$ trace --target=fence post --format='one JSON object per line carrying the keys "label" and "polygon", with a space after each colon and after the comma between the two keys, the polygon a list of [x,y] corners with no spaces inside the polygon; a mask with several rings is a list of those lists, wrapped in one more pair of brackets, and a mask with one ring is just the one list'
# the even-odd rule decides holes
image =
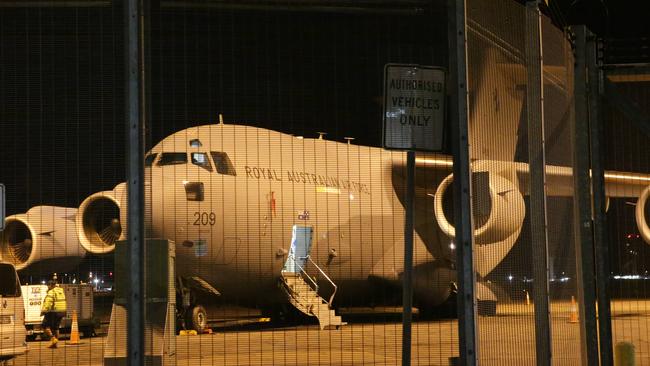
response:
{"label": "fence post", "polygon": [[448,33],[449,43],[450,96],[449,121],[452,135],[454,190],[454,215],[456,226],[458,291],[458,323],[460,360],[462,365],[477,365],[478,355],[476,329],[476,300],[474,292],[475,284],[475,274],[473,266],[473,229],[471,199],[471,190],[469,149],[468,107],[466,36],[466,21],[465,0],[448,0]]}
{"label": "fence post", "polygon": [[546,189],[546,175],[544,113],[543,71],[543,55],[539,0],[529,0],[526,5],[526,61],[528,82],[526,88],[530,187],[530,221],[532,245],[533,270],[534,282],[533,293],[535,316],[536,365],[552,365],[552,350],[549,302],[549,284],[548,251]]}
{"label": "fence post", "polygon": [[143,134],[145,121],[144,96],[144,58],[142,37],[143,33],[143,13],[145,0],[129,0],[125,3],[126,43],[126,109],[127,168],[128,212],[128,232],[127,236],[129,265],[131,271],[129,283],[128,297],[127,336],[127,357],[129,365],[144,365],[144,335],[145,331],[144,310],[144,163],[144,147]]}
{"label": "fence post", "polygon": [[603,128],[601,111],[600,107],[603,88],[602,81],[602,75],[599,65],[597,43],[596,36],[588,31],[586,47],[586,60],[588,72],[588,87],[590,143],[592,178],[594,234],[594,240],[596,267],[596,283],[598,299],[598,316],[600,359],[602,366],[613,365],[611,318],[609,284],[609,250],[607,242],[605,207],[606,203],[604,173],[604,168],[602,162],[602,154],[603,150],[602,139]]}
{"label": "fence post", "polygon": [[592,203],[590,171],[589,130],[587,89],[587,71],[585,59],[586,53],[586,35],[587,31],[584,25],[573,27],[575,39],[575,68],[574,72],[575,108],[575,119],[571,129],[571,135],[573,143],[574,203],[574,228],[576,252],[576,266],[580,321],[581,352],[583,365],[598,365],[598,341],[596,323],[595,304],[596,300],[595,291],[594,245],[593,240]]}

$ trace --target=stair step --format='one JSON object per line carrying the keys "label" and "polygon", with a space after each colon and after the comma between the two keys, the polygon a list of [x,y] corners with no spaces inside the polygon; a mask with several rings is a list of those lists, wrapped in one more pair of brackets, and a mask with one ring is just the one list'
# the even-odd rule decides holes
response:
{"label": "stair step", "polygon": [[319,308],[314,308],[313,307],[312,312],[318,312],[320,314],[325,314],[331,311],[332,311],[329,307],[325,308],[317,307]]}
{"label": "stair step", "polygon": [[307,285],[289,284],[289,286],[295,289],[308,290],[309,290],[313,291],[312,287]]}
{"label": "stair step", "polygon": [[[345,325],[340,316],[336,315],[335,311],[331,309],[329,305],[311,286],[307,281],[299,275],[295,273],[282,272],[285,285],[291,293],[295,305],[302,311],[317,317],[320,323],[321,329],[329,329],[333,328],[338,329],[341,325]],[[296,305],[297,302],[300,306]]]}
{"label": "stair step", "polygon": [[291,288],[297,291],[301,291],[308,292],[310,291],[315,292],[311,287],[307,286],[292,286],[290,285]]}
{"label": "stair step", "polygon": [[316,294],[316,292],[311,289],[303,288],[297,288],[293,287],[291,288],[294,292],[305,293],[312,293]]}

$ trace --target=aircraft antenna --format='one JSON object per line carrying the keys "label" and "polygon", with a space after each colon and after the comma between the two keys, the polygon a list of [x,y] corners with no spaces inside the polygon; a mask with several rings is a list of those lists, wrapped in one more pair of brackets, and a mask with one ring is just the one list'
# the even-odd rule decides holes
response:
{"label": "aircraft antenna", "polygon": [[318,139],[321,140],[323,140],[323,136],[327,134],[326,132],[317,132],[319,135]]}
{"label": "aircraft antenna", "polygon": [[344,137],[344,138],[347,142],[348,145],[350,145],[352,140],[356,139],[353,137]]}

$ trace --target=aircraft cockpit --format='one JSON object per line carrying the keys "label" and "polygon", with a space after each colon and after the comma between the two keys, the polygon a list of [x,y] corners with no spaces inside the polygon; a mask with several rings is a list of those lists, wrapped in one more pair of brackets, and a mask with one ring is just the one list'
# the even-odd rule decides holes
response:
{"label": "aircraft cockpit", "polygon": [[145,167],[148,168],[155,166],[161,167],[162,166],[187,164],[189,162],[212,173],[214,165],[218,174],[236,176],[236,171],[234,166],[227,153],[211,151],[209,154],[206,152],[176,152],[150,153],[145,158]]}

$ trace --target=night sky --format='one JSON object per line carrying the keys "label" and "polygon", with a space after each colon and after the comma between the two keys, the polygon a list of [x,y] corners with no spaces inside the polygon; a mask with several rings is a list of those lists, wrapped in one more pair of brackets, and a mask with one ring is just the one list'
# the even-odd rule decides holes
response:
{"label": "night sky", "polygon": [[[151,146],[170,134],[186,127],[217,122],[221,112],[226,123],[243,123],[311,137],[322,131],[328,132],[327,138],[342,141],[345,136],[355,137],[357,143],[378,146],[381,142],[381,106],[383,67],[386,62],[401,62],[446,65],[446,25],[443,20],[428,23],[432,9],[421,15],[345,14],[273,11],[269,12],[208,9],[154,9],[152,18],[150,79],[150,116],[147,145]],[[36,8],[4,9],[0,12],[1,118],[4,129],[1,139],[2,177],[8,192],[7,213],[21,212],[38,203],[74,206],[91,193],[111,188],[124,179],[123,70],[122,9],[116,6],[95,8]]]}

